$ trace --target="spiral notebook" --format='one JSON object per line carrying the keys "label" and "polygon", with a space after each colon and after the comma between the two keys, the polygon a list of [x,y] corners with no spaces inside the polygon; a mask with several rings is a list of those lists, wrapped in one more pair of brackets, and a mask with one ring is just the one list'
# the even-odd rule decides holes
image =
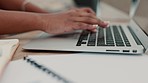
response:
{"label": "spiral notebook", "polygon": [[41,63],[43,62],[40,62],[32,58],[28,57],[24,57],[23,59],[16,61],[12,62],[8,68],[7,67],[8,71],[7,69],[6,72],[0,81],[0,83],[73,83],[73,82],[65,78],[63,78],[65,77],[57,73],[53,70],[47,66],[47,67],[43,64]]}
{"label": "spiral notebook", "polygon": [[20,60],[12,62],[10,64],[7,68],[3,77],[0,83],[148,83],[148,78],[147,80],[148,74],[148,65],[147,67],[148,61],[148,56],[146,55],[140,55],[134,56],[122,55],[102,54],[82,54],[77,54],[57,55],[51,56],[45,55],[39,56],[30,56]]}

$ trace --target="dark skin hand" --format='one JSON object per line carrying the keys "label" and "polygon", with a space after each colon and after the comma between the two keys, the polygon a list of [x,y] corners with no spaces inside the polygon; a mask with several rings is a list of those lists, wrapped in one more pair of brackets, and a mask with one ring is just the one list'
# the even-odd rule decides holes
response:
{"label": "dark skin hand", "polygon": [[49,14],[45,15],[43,15],[43,21],[45,24],[43,25],[45,25],[43,29],[43,31],[54,34],[64,33],[65,32],[69,32],[75,30],[89,30],[94,32],[96,31],[96,27],[92,25],[98,25],[105,28],[106,26],[107,28],[108,23],[106,23],[97,18],[94,12],[89,8],[81,8],[79,9],[73,9],[66,12],[62,12],[62,13],[47,15]]}
{"label": "dark skin hand", "polygon": [[[22,12],[21,8],[23,3],[26,0],[0,0],[0,8],[4,10],[0,10],[0,34],[9,34],[26,32],[28,31],[41,30],[51,34],[57,34],[74,31],[75,30],[89,30],[94,32],[96,31],[96,27],[92,25],[98,25],[102,27],[105,27],[109,24],[97,18],[93,10],[89,8],[77,8],[66,11],[59,13],[49,13],[46,11],[42,9],[41,9],[34,5],[30,3],[27,3],[25,6],[25,12]],[[14,10],[16,11],[11,11]]]}

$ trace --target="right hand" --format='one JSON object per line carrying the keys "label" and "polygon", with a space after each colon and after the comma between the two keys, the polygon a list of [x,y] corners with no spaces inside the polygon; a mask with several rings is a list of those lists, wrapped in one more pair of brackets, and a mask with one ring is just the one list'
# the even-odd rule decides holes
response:
{"label": "right hand", "polygon": [[102,27],[105,27],[109,24],[107,23],[106,23],[97,18],[94,12],[89,8],[81,8],[79,9],[73,9],[65,12],[54,14],[42,14],[41,16],[43,24],[42,30],[48,33],[53,34],[58,34],[66,32],[69,32],[75,30],[89,30],[94,32],[96,31],[96,27],[92,26],[94,25],[98,25]]}

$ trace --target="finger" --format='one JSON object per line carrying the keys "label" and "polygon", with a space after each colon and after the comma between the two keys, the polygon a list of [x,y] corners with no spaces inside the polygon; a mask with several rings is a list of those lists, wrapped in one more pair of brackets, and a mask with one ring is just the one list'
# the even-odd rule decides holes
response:
{"label": "finger", "polygon": [[90,17],[96,19],[97,19],[96,15],[95,15],[91,13],[84,12],[80,12],[79,11],[78,16],[83,17]]}
{"label": "finger", "polygon": [[90,8],[83,8],[79,9],[82,10],[88,13],[94,14],[90,16],[87,17],[93,17],[91,18],[97,19],[98,23],[99,26],[103,28],[107,27],[108,25],[109,27],[109,22],[107,21],[103,21],[96,17],[96,15],[94,11]]}
{"label": "finger", "polygon": [[97,32],[97,31],[96,27],[95,29],[87,29],[92,32]]}
{"label": "finger", "polygon": [[97,32],[97,28],[96,27],[94,28],[89,28],[86,30],[93,32]]}
{"label": "finger", "polygon": [[85,11],[82,9],[74,9],[69,12],[72,13],[73,17],[74,16],[87,17],[91,17],[97,19],[96,15],[92,13],[89,13]]}
{"label": "finger", "polygon": [[80,8],[80,10],[82,10],[88,13],[91,13],[95,15],[97,14],[90,8]]}
{"label": "finger", "polygon": [[88,30],[92,32],[97,32],[97,30],[96,26],[91,25],[89,24],[78,22],[76,23],[74,23],[73,26],[72,30]]}
{"label": "finger", "polygon": [[71,17],[71,20],[75,22],[81,22],[93,25],[95,24],[99,25],[98,24],[101,22],[96,19],[89,17]]}
{"label": "finger", "polygon": [[70,19],[74,21],[83,22],[89,23],[92,24],[99,24],[97,25],[103,28],[107,27],[109,24],[109,22],[106,22],[101,20],[94,15],[93,15],[89,13],[85,13],[81,11],[80,13],[80,9],[79,12],[70,12],[71,16],[71,18]]}
{"label": "finger", "polygon": [[96,24],[101,27],[104,28],[108,27],[109,23],[108,21],[102,21],[102,20],[89,17],[71,17],[71,20],[77,22],[81,22],[94,25],[95,24],[96,26]]}
{"label": "finger", "polygon": [[92,30],[97,28],[89,24],[80,22],[75,22],[73,26],[73,30]]}
{"label": "finger", "polygon": [[98,26],[103,27],[101,28],[105,28],[109,26],[109,21],[103,21],[99,20],[99,22]]}

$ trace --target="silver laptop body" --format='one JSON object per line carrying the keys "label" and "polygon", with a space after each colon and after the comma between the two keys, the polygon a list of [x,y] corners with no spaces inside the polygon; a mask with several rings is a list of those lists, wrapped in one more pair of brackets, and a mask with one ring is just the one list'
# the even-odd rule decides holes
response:
{"label": "silver laptop body", "polygon": [[[142,0],[139,5],[138,9],[134,17],[129,21],[125,23],[119,22],[113,22],[111,23],[109,28],[105,29],[98,27],[98,29],[97,33],[93,33],[86,30],[84,31],[77,31],[69,33],[62,34],[56,35],[51,35],[43,32],[35,38],[25,45],[24,44],[23,49],[28,50],[40,50],[59,51],[64,51],[83,52],[92,52],[109,53],[113,53],[132,54],[140,54],[145,53],[148,47],[148,24],[148,15],[143,17],[141,16],[142,17],[137,16],[140,14],[136,14],[140,11],[141,12],[144,10],[141,10],[144,5],[140,5],[147,2],[148,4],[148,1],[143,2]],[[142,19],[142,20],[147,20],[141,23],[137,22]],[[109,37],[110,36],[112,37]]]}

